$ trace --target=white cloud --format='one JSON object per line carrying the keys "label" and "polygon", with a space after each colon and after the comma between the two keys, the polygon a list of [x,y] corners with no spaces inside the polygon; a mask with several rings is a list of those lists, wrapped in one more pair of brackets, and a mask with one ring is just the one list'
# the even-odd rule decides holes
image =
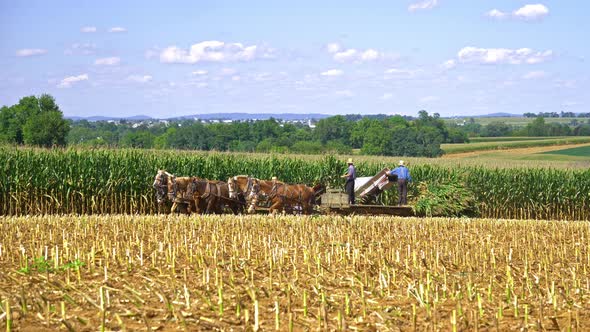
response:
{"label": "white cloud", "polygon": [[326,71],[325,71],[321,73],[321,76],[339,76],[343,75],[344,72],[342,70],[338,69],[331,69]]}
{"label": "white cloud", "polygon": [[95,44],[89,43],[74,43],[76,44],[72,44],[69,48],[64,51],[64,54],[69,55],[79,54],[86,55],[90,55],[94,54],[97,48]]}
{"label": "white cloud", "polygon": [[522,78],[527,80],[534,79],[538,79],[543,78],[547,76],[547,73],[543,71],[532,71],[522,76]]}
{"label": "white cloud", "polygon": [[407,70],[392,68],[384,71],[385,74],[408,74],[411,73]]}
{"label": "white cloud", "polygon": [[84,33],[95,33],[97,30],[97,28],[93,26],[85,26],[87,27],[82,27],[80,31]]}
{"label": "white cloud", "polygon": [[373,61],[379,58],[380,57],[380,53],[377,51],[373,49],[367,49],[367,50],[361,53],[361,60],[366,61]]}
{"label": "white cloud", "polygon": [[424,71],[420,69],[414,70],[402,69],[392,68],[391,68],[384,71],[385,77],[386,79],[397,78],[412,78],[416,77],[416,75]]}
{"label": "white cloud", "polygon": [[524,6],[513,12],[513,16],[519,18],[530,20],[538,19],[547,16],[549,13],[549,9],[542,4],[528,4]]}
{"label": "white cloud", "polygon": [[173,46],[165,48],[160,54],[160,61],[163,63],[181,63],[192,64],[204,61],[215,62],[250,61],[259,58],[272,58],[272,50],[255,45],[245,46],[240,43],[227,43],[219,41],[204,41],[193,45],[188,50]]}
{"label": "white cloud", "polygon": [[109,32],[112,33],[118,33],[127,32],[127,29],[122,27],[113,27],[109,29]]}
{"label": "white cloud", "polygon": [[329,43],[326,47],[327,51],[330,53],[336,53],[340,51],[341,49],[341,45],[337,43]]}
{"label": "white cloud", "polygon": [[552,50],[541,51],[543,52],[533,50],[528,48],[513,49],[497,48],[487,48],[465,47],[459,51],[457,55],[459,61],[466,63],[497,64],[533,64],[545,62],[551,58],[553,54]]}
{"label": "white cloud", "polygon": [[49,52],[45,49],[21,49],[16,52],[16,56],[21,57],[26,57],[43,55],[48,53]]}
{"label": "white cloud", "polygon": [[207,75],[208,71],[204,70],[197,70],[192,72],[192,75],[198,76]]}
{"label": "white cloud", "polygon": [[241,79],[241,77],[239,75],[235,75],[231,77],[232,81],[240,81]]}
{"label": "white cloud", "polygon": [[388,100],[392,98],[393,98],[393,94],[391,93],[384,93],[381,98],[383,100]]}
{"label": "white cloud", "polygon": [[106,58],[100,58],[96,60],[95,60],[94,64],[97,65],[113,66],[121,64],[120,63],[120,58],[118,57],[108,57]]}
{"label": "white cloud", "polygon": [[127,80],[138,83],[146,83],[151,81],[153,77],[150,75],[132,75],[127,77]]}
{"label": "white cloud", "polygon": [[530,21],[540,19],[548,15],[549,14],[549,10],[545,5],[541,4],[528,4],[515,10],[511,13],[504,12],[497,9],[493,9],[487,12],[486,15],[487,16],[494,19],[501,19],[510,18]]}
{"label": "white cloud", "polygon": [[354,49],[348,49],[346,50],[334,53],[333,56],[334,60],[342,62],[351,61],[358,58],[358,51]]}
{"label": "white cloud", "polygon": [[416,2],[412,4],[408,7],[408,11],[412,12],[420,10],[429,10],[435,8],[438,4],[438,0],[424,0],[422,1]]}
{"label": "white cloud", "polygon": [[340,62],[366,62],[373,61],[381,59],[390,58],[395,58],[395,56],[384,53],[371,48],[364,50],[360,50],[352,48],[347,49],[343,49],[342,46],[337,43],[329,43],[326,48],[329,53],[332,54],[333,59]]}
{"label": "white cloud", "polygon": [[440,66],[444,69],[449,70],[455,67],[456,65],[456,61],[453,59],[451,59],[446,61]]}
{"label": "white cloud", "polygon": [[258,73],[253,76],[254,81],[260,82],[264,81],[268,81],[272,79],[272,74],[268,72],[261,72],[263,73]]}
{"label": "white cloud", "polygon": [[67,88],[71,87],[74,83],[88,80],[89,78],[87,74],[80,74],[82,75],[74,76],[70,76],[63,79],[61,81],[58,85],[59,88]]}
{"label": "white cloud", "polygon": [[486,13],[486,16],[496,19],[503,19],[505,18],[510,15],[507,13],[505,13],[497,9],[492,9]]}

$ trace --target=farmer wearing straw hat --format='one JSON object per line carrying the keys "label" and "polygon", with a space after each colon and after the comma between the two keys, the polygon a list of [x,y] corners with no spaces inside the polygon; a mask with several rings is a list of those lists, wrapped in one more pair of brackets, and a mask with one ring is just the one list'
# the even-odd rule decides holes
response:
{"label": "farmer wearing straw hat", "polygon": [[405,165],[404,160],[399,160],[399,166],[390,172],[391,176],[397,177],[397,180],[399,197],[398,206],[407,205],[407,188],[408,182],[411,182],[412,180],[409,169]]}
{"label": "farmer wearing straw hat", "polygon": [[348,198],[349,204],[355,204],[355,200],[354,187],[356,176],[356,169],[353,163],[353,162],[352,158],[349,158],[347,164],[348,162],[348,172],[341,176],[342,178],[346,178],[345,189],[346,193],[348,194]]}

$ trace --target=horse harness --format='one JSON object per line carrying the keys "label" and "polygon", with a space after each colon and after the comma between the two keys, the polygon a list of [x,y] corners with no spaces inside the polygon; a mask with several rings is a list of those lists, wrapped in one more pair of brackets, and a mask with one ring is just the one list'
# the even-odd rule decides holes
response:
{"label": "horse harness", "polygon": [[[293,198],[292,196],[288,196],[288,192],[290,192],[291,191],[286,184],[285,184],[281,182],[275,181],[272,187],[271,192],[268,197],[271,199],[275,198],[273,197],[278,197],[284,202],[287,198],[288,197]],[[298,203],[302,204],[303,200],[302,192],[298,191],[299,195],[298,199]],[[280,192],[280,188],[282,188],[282,195]]]}

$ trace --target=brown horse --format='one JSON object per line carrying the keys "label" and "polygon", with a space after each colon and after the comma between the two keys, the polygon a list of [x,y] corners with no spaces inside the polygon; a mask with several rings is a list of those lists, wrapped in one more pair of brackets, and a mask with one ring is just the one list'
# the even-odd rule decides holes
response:
{"label": "brown horse", "polygon": [[208,214],[213,213],[219,214],[223,213],[224,208],[229,208],[235,215],[243,211],[244,202],[230,198],[230,193],[228,184],[222,181],[213,181],[195,178],[190,185],[190,190],[192,193],[198,213],[203,212]]}
{"label": "brown horse", "polygon": [[180,212],[188,214],[195,210],[194,203],[193,199],[188,201],[176,199],[170,200],[168,195],[169,191],[168,188],[170,182],[171,184],[172,179],[181,179],[181,182],[185,181],[184,178],[178,178],[174,175],[164,170],[158,170],[154,180],[153,187],[156,191],[156,201],[158,205],[159,209],[168,201],[172,201],[172,206],[170,210],[170,213],[176,212],[177,208]]}
{"label": "brown horse", "polygon": [[[229,198],[229,192],[225,183],[217,181],[210,181],[201,179],[197,177],[177,177],[165,171],[160,170],[157,174],[153,185],[156,190],[156,197],[159,205],[168,200],[172,202],[171,212],[176,211],[177,207],[181,207],[186,206],[187,213],[194,212],[199,213],[223,213],[223,207],[227,205],[225,201],[221,197]],[[239,210],[237,207],[229,206],[235,214]]]}
{"label": "brown horse", "polygon": [[230,197],[235,198],[241,194],[248,200],[250,204],[248,212],[253,213],[260,199],[266,199],[271,203],[269,211],[272,215],[275,211],[281,211],[290,212],[299,207],[304,214],[312,214],[316,195],[314,189],[302,184],[289,185],[277,180],[269,181],[261,180],[245,176],[236,176],[228,179],[228,184],[230,191]]}

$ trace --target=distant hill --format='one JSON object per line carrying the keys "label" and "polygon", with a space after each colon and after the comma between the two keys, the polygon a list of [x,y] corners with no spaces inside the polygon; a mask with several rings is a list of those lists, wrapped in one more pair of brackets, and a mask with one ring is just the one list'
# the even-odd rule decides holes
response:
{"label": "distant hill", "polygon": [[139,121],[150,120],[154,118],[148,116],[142,115],[135,115],[137,116],[125,117],[119,117],[97,116],[84,117],[76,116],[66,116],[64,117],[73,121],[78,121],[85,120],[93,122],[102,121],[121,120],[123,119],[131,121]]}
{"label": "distant hill", "polygon": [[462,118],[460,119],[469,118],[510,118],[514,117],[519,118],[524,116],[521,114],[515,114],[500,112],[497,113],[494,113],[482,115],[463,115],[444,117],[445,118]]}
{"label": "distant hill", "polygon": [[264,120],[272,118],[291,121],[295,120],[322,119],[333,115],[312,113],[308,114],[286,113],[214,113],[209,114],[199,114],[176,117],[167,119],[169,120],[188,119],[192,119],[196,118],[204,120]]}
{"label": "distant hill", "polygon": [[523,115],[521,114],[515,114],[499,112],[500,113],[493,113],[485,115],[477,116],[473,116],[476,117],[523,117]]}
{"label": "distant hill", "polygon": [[[285,113],[260,113],[256,114],[250,113],[211,113],[209,114],[198,114],[167,118],[161,118],[165,120],[200,119],[205,120],[236,120],[240,121],[247,120],[264,120],[272,118],[290,121],[298,120],[321,119],[332,116],[332,115],[313,113],[307,114]],[[130,121],[134,121],[155,120],[155,118],[143,115],[135,115],[137,116],[123,117],[91,116],[90,117],[66,116],[66,118],[75,121],[85,120],[94,122],[97,121],[103,121],[120,120],[124,119]]]}

